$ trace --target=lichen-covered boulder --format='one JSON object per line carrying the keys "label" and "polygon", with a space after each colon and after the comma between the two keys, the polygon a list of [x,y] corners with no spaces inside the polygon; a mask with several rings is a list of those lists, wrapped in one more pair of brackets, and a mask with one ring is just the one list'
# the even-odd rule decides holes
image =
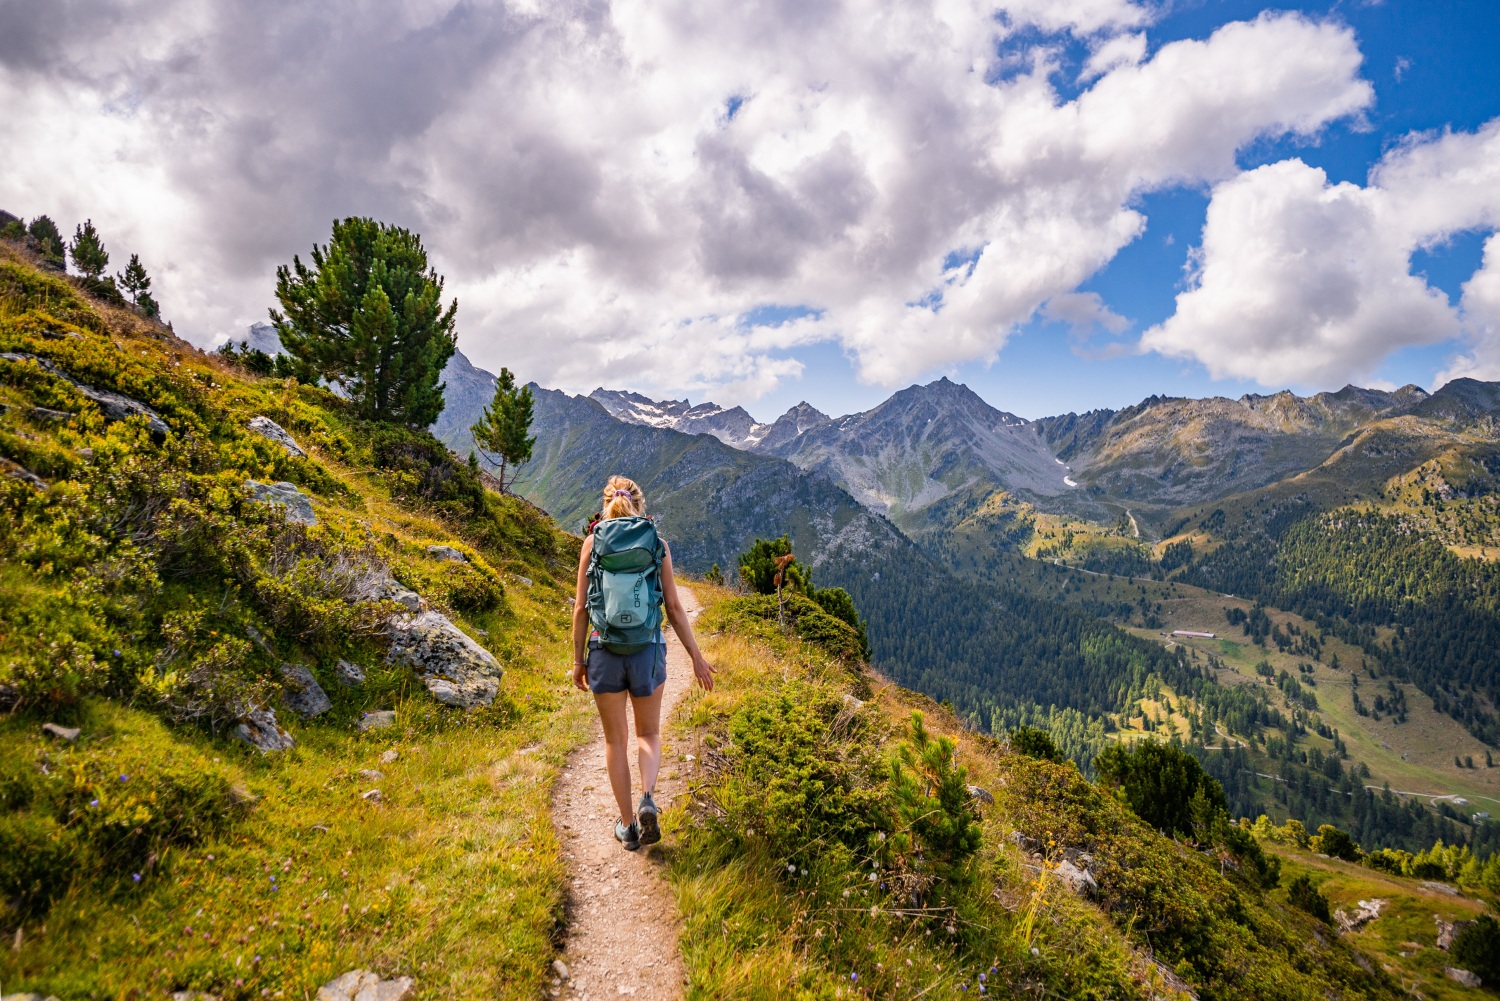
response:
{"label": "lichen-covered boulder", "polygon": [[281,673],[285,684],[283,697],[288,707],[305,719],[314,717],[332,708],[331,701],[309,669],[303,664],[282,664]]}
{"label": "lichen-covered boulder", "polygon": [[250,492],[252,502],[276,505],[284,507],[286,520],[290,522],[308,525],[317,525],[317,519],[309,497],[301,492],[294,484],[283,481],[271,484],[266,484],[247,479],[245,486]]}
{"label": "lichen-covered boulder", "polygon": [[263,752],[272,752],[290,749],[295,746],[295,740],[287,731],[280,727],[276,719],[274,709],[259,709],[247,713],[234,731],[236,737]]}
{"label": "lichen-covered boulder", "polygon": [[498,692],[504,669],[495,658],[437,610],[428,609],[417,613],[394,616],[389,622],[391,643],[387,662],[407,664],[419,675],[431,694],[441,703],[458,708],[468,708],[491,703]]}
{"label": "lichen-covered boulder", "polygon": [[247,429],[279,445],[289,454],[297,458],[307,458],[307,453],[286,430],[270,419],[263,416],[255,416],[246,425]]}

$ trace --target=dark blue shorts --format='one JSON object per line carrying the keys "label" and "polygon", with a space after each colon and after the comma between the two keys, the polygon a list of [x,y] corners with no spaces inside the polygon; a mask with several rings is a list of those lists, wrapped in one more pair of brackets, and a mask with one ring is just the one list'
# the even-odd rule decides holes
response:
{"label": "dark blue shorts", "polygon": [[587,672],[590,691],[597,694],[617,693],[628,690],[633,697],[642,698],[651,696],[666,680],[666,647],[664,643],[652,643],[636,653],[621,655],[602,648],[596,640],[590,640]]}

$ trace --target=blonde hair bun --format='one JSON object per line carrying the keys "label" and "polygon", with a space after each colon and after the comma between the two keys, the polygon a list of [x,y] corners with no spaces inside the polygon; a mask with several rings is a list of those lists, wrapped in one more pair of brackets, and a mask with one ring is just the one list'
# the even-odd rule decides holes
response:
{"label": "blonde hair bun", "polygon": [[603,490],[602,517],[608,519],[636,516],[643,516],[645,512],[645,502],[643,493],[635,482],[626,477],[615,475],[610,477]]}

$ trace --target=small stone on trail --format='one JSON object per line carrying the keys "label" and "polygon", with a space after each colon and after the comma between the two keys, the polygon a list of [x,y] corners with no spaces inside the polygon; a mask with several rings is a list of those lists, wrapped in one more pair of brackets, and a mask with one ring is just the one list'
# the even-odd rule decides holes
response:
{"label": "small stone on trail", "polygon": [[369,781],[379,781],[384,778],[384,773],[374,769],[366,769],[359,771],[359,775]]}
{"label": "small stone on trail", "polygon": [[340,681],[348,687],[358,687],[366,681],[366,674],[360,666],[351,662],[341,659],[336,663],[335,672]]}
{"label": "small stone on trail", "polygon": [[399,756],[398,752],[394,750],[388,750],[381,755],[380,760],[381,764],[389,764],[398,760]]}
{"label": "small stone on trail", "polygon": [[371,730],[387,728],[395,724],[395,713],[391,709],[365,713],[358,723],[356,728],[361,732],[367,732]]}
{"label": "small stone on trail", "polygon": [[246,426],[249,430],[279,445],[289,454],[298,458],[306,458],[307,454],[289,433],[269,418],[262,416],[256,416],[249,421]]}
{"label": "small stone on trail", "polygon": [[462,551],[447,545],[428,545],[427,552],[438,559],[465,563],[469,562],[468,557]]}
{"label": "small stone on trail", "polygon": [[527,577],[519,575],[516,575],[516,579],[523,584],[528,587],[534,586],[534,581]]}
{"label": "small stone on trail", "polygon": [[379,803],[383,798],[379,789],[371,789],[361,795],[361,798],[372,803]]}
{"label": "small stone on trail", "polygon": [[72,744],[80,734],[80,728],[71,728],[52,723],[46,723],[42,727],[43,732],[55,738]]}
{"label": "small stone on trail", "polygon": [[556,975],[563,980],[570,980],[570,971],[566,964],[560,959],[553,959],[552,968]]}

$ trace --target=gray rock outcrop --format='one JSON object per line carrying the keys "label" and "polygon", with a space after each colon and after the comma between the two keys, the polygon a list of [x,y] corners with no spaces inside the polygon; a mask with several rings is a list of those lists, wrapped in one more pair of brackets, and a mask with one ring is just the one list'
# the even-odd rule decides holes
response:
{"label": "gray rock outcrop", "polygon": [[1437,928],[1436,947],[1442,950],[1448,950],[1459,932],[1474,922],[1470,920],[1447,921],[1438,916],[1434,915]]}
{"label": "gray rock outcrop", "polygon": [[27,353],[13,352],[0,353],[0,358],[11,361],[33,361],[45,371],[69,383],[82,395],[96,404],[107,421],[118,421],[138,416],[144,417],[154,440],[159,444],[164,440],[170,429],[155,410],[136,400],[110,390],[102,390],[80,382],[51,360]]}
{"label": "gray rock outcrop", "polygon": [[286,521],[307,525],[316,525],[318,521],[309,497],[301,492],[295,485],[284,481],[271,484],[266,484],[247,479],[245,486],[250,492],[252,502],[276,505],[284,507]]}
{"label": "gray rock outcrop", "polygon": [[280,446],[289,454],[297,458],[307,458],[307,454],[289,433],[275,422],[264,416],[255,416],[246,425],[248,430],[265,438]]}
{"label": "gray rock outcrop", "polygon": [[413,993],[413,980],[409,977],[400,977],[385,981],[369,970],[357,969],[345,973],[319,988],[315,1001],[406,1001]]}
{"label": "gray rock outcrop", "polygon": [[38,490],[46,490],[48,485],[46,481],[25,467],[7,458],[0,457],[0,473],[11,478],[19,480]]}
{"label": "gray rock outcrop", "polygon": [[504,671],[498,660],[441,613],[429,606],[419,595],[390,578],[367,581],[355,600],[392,601],[406,611],[392,616],[385,624],[390,641],[386,662],[412,667],[438,702],[457,708],[470,708],[491,703],[497,694]]}
{"label": "gray rock outcrop", "polygon": [[1448,967],[1444,969],[1445,976],[1465,987],[1476,988],[1482,986],[1482,978],[1473,972],[1458,968]]}
{"label": "gray rock outcrop", "polygon": [[426,548],[428,553],[439,559],[468,563],[468,557],[461,551],[453,547],[445,545],[431,545]]}
{"label": "gray rock outcrop", "polygon": [[80,734],[80,728],[72,728],[49,722],[42,726],[43,732],[59,740],[69,743],[75,742]]}
{"label": "gray rock outcrop", "polygon": [[395,713],[391,710],[382,710],[380,711],[368,712],[364,714],[357,724],[357,729],[361,732],[366,732],[377,729],[383,729],[395,725]]}
{"label": "gray rock outcrop", "polygon": [[301,664],[282,664],[281,673],[285,684],[283,697],[288,707],[305,719],[310,719],[332,708],[331,701],[308,668]]}
{"label": "gray rock outcrop", "polygon": [[458,708],[470,708],[491,703],[498,693],[504,670],[495,657],[437,611],[430,609],[415,613],[395,616],[389,622],[391,641],[387,662],[409,665],[422,679],[431,694],[441,703]]}
{"label": "gray rock outcrop", "polygon": [[295,746],[295,739],[277,723],[274,710],[268,709],[260,709],[249,712],[235,729],[234,734],[239,739],[265,753],[290,749]]}
{"label": "gray rock outcrop", "polygon": [[1064,859],[1058,862],[1052,873],[1074,893],[1081,896],[1092,896],[1098,889],[1096,880],[1088,870],[1083,866]]}
{"label": "gray rock outcrop", "polygon": [[1379,916],[1382,909],[1387,903],[1385,899],[1376,898],[1368,900],[1360,900],[1353,909],[1340,909],[1334,912],[1335,926],[1343,933],[1350,933],[1361,929]]}
{"label": "gray rock outcrop", "polygon": [[337,662],[335,669],[336,674],[341,682],[348,687],[359,687],[366,681],[366,674],[361,666],[342,659]]}

